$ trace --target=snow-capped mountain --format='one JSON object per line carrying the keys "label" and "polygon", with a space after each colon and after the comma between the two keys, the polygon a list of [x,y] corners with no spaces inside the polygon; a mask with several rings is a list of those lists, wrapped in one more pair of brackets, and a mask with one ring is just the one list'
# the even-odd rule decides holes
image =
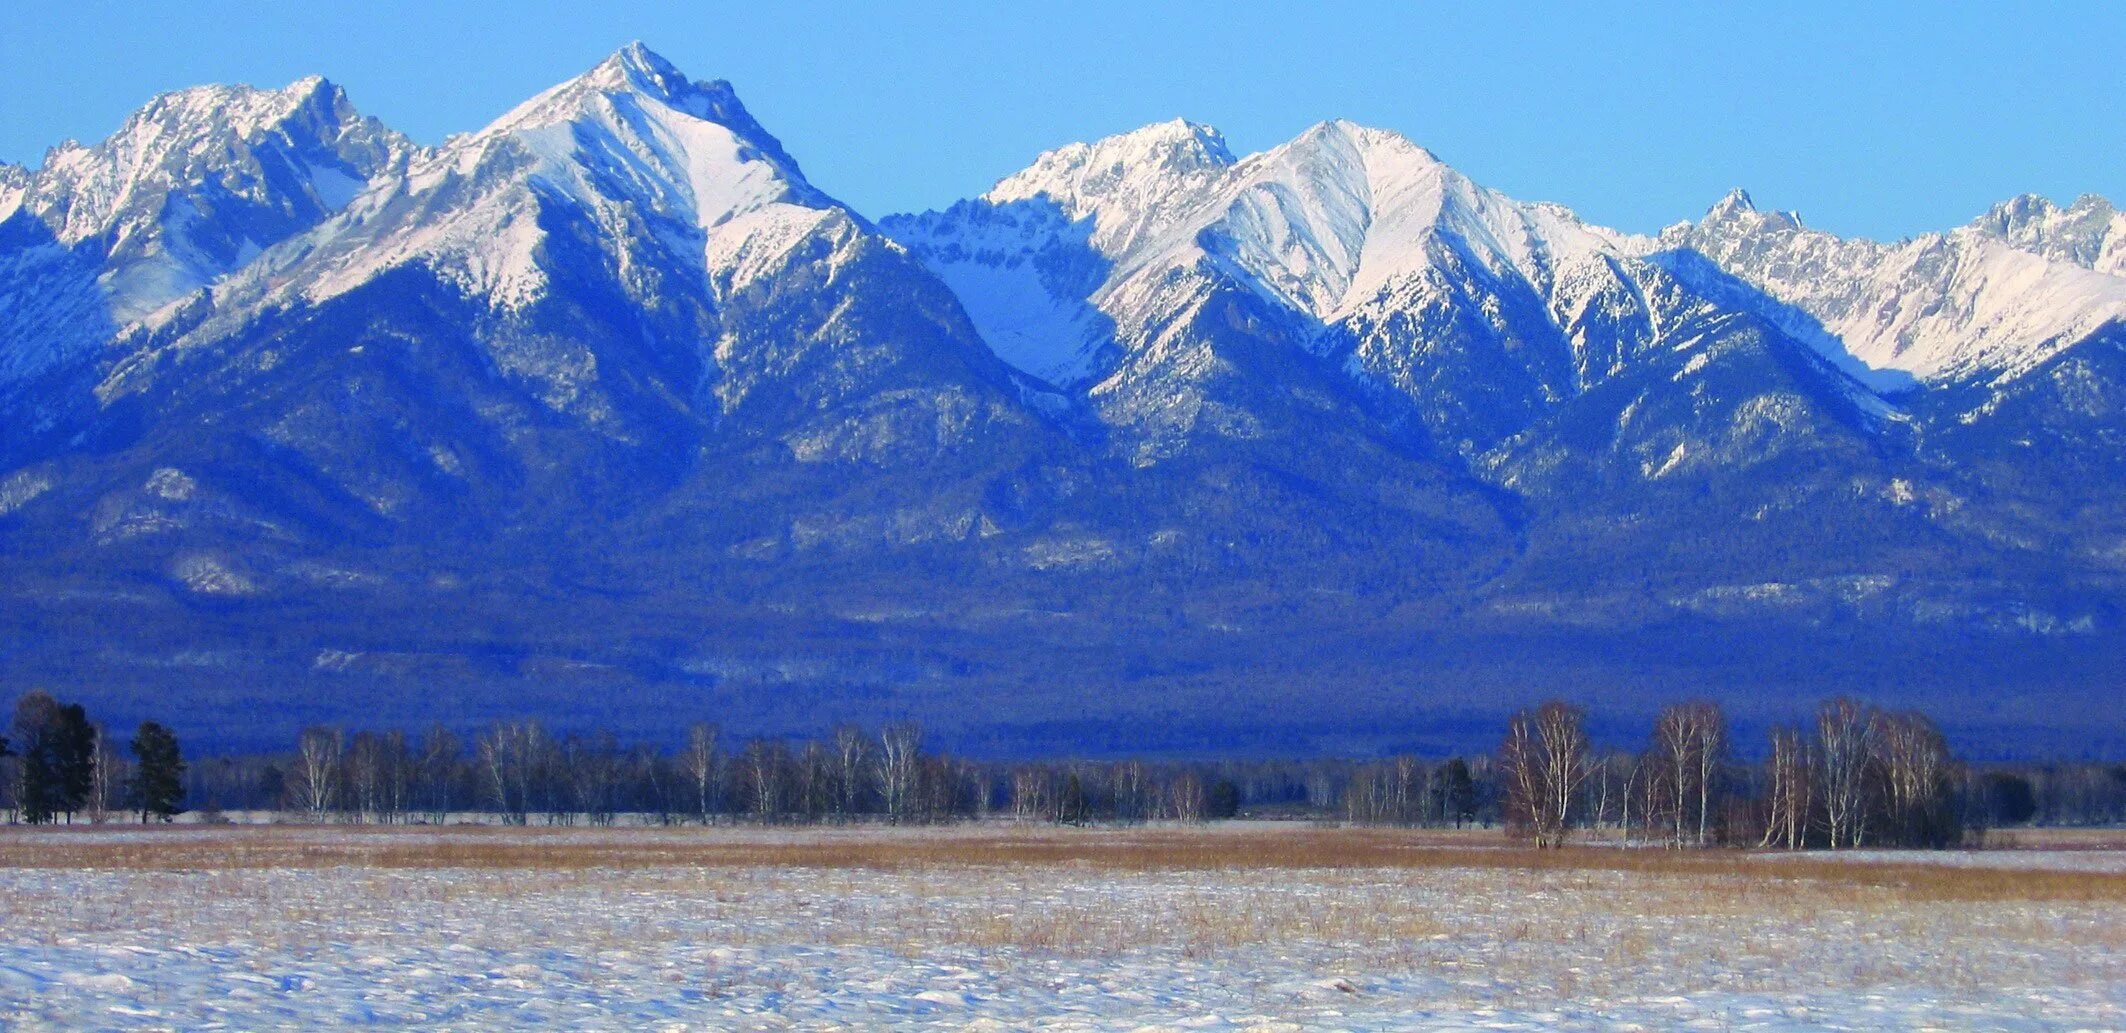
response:
{"label": "snow-capped mountain", "polygon": [[1999,238],[2020,249],[2054,261],[2066,262],[2113,275],[2126,275],[2126,215],[2104,198],[2095,194],[2083,195],[2065,209],[2039,195],[2025,194],[2000,204],[1971,224],[1970,228]]}
{"label": "snow-capped mountain", "polygon": [[888,219],[883,224],[958,289],[972,317],[999,354],[1035,375],[1087,387],[1094,401],[1128,402],[1140,384],[1161,384],[1227,363],[1193,353],[1185,317],[1222,290],[1256,298],[1295,345],[1354,387],[1392,395],[1448,449],[1473,455],[1509,436],[1671,338],[1676,327],[1715,308],[1681,287],[1665,265],[1646,259],[1653,242],[1586,224],[1560,206],[1523,203],[1482,187],[1404,137],[1343,122],[1323,123],[1271,151],[1235,160],[1210,128],[1177,121],[1051,152],[981,197],[944,212]]}
{"label": "snow-capped mountain", "polygon": [[[2126,633],[2126,510],[2111,497],[2126,429],[2126,276],[2119,275],[2120,215],[2102,200],[2015,199],[1967,227],[1896,244],[1837,239],[1732,195],[1697,222],[1638,237],[1484,187],[1401,134],[1331,120],[1261,153],[1235,156],[1216,129],[1182,119],[1055,150],[946,211],[868,219],[818,189],[726,82],[694,80],[637,43],[469,133],[424,148],[363,117],[323,79],[271,91],[212,86],[160,96],[103,144],[58,148],[37,170],[0,166],[0,579],[15,651],[0,648],[0,675],[98,670],[125,686],[270,653],[273,679],[333,698],[351,668],[377,693],[412,677],[517,694],[600,681],[657,699],[745,671],[773,692],[726,700],[775,710],[829,691],[897,700],[880,678],[956,677],[1023,703],[1028,727],[1070,722],[1085,700],[1063,668],[1151,707],[1288,711],[1292,656],[1310,656],[1373,684],[1494,669],[1493,635],[1569,669],[1604,650],[1556,645],[1687,624],[1659,650],[1865,630],[1899,643],[1982,630],[2019,645]],[[36,630],[86,623],[130,629],[91,660]],[[841,659],[825,668],[755,655],[771,641],[803,641]],[[1785,674],[1791,655],[1752,655],[1732,684]],[[799,689],[759,671],[830,670]]]}
{"label": "snow-capped mountain", "polygon": [[10,346],[0,356],[0,386],[78,357],[139,320],[222,279],[272,246],[340,211],[371,181],[400,172],[417,149],[401,136],[356,112],[340,88],[314,76],[276,91],[241,87],[201,87],[164,94],[131,117],[111,138],[93,147],[70,142],[52,150],[38,170],[0,173],[0,283],[0,330]]}
{"label": "snow-capped mountain", "polygon": [[[780,145],[750,118],[726,82],[694,83],[640,44],[625,48],[589,72],[536,96],[480,131],[456,138],[412,164],[405,176],[362,198],[303,248],[280,255],[246,279],[269,282],[273,291],[315,305],[405,264],[430,269],[502,312],[534,303],[551,285],[539,259],[551,236],[539,219],[548,208],[567,207],[587,213],[591,231],[621,251],[612,259],[624,269],[701,268],[704,254],[728,255],[744,249],[737,239],[760,228],[751,224],[720,233],[730,221],[773,207],[782,209],[764,222],[811,219],[834,204],[810,186]],[[645,302],[663,285],[631,284]]]}
{"label": "snow-capped mountain", "polygon": [[[417,294],[431,295],[444,323],[475,338],[483,361],[545,406],[625,443],[663,437],[674,446],[759,397],[776,396],[774,382],[807,375],[814,416],[839,393],[871,395],[922,369],[1016,397],[1016,388],[971,332],[943,317],[932,331],[951,345],[911,351],[907,337],[838,341],[890,296],[861,294],[854,286],[879,277],[927,277],[858,217],[811,186],[778,142],[753,120],[726,82],[694,82],[638,43],[523,104],[478,132],[455,138],[357,196],[335,215],[218,283],[211,298],[144,334],[153,343],[114,366],[97,390],[106,400],[142,391],[200,365],[226,364],[229,350],[271,349],[275,365],[287,361],[288,340],[261,341],[254,330],[291,312],[308,312],[311,326],[332,326]],[[772,308],[793,280],[803,280],[807,307],[855,292],[844,304],[803,318],[834,317],[837,325],[812,327]],[[911,311],[952,303],[935,283],[913,283],[891,299]],[[869,378],[845,379],[838,367],[863,364]],[[773,340],[760,337],[759,319],[773,319]]]}
{"label": "snow-capped mountain", "polygon": [[2017,208],[2013,201],[1976,225],[1893,244],[1842,238],[1806,227],[1794,213],[1761,211],[1738,189],[1695,223],[1675,226],[1661,234],[1661,247],[1704,255],[1726,273],[1807,314],[1868,369],[1900,371],[1923,380],[2008,380],[2126,315],[2126,279],[2096,271],[2092,263],[2060,260],[2041,224],[2001,214]]}

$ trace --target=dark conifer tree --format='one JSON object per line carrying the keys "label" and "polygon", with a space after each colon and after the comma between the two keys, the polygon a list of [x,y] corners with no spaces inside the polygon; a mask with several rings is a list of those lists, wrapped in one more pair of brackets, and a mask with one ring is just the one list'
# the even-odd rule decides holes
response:
{"label": "dark conifer tree", "polygon": [[50,821],[62,810],[57,765],[60,704],[44,690],[32,690],[18,699],[13,716],[13,736],[20,758],[15,789],[22,820],[30,824],[42,824]]}
{"label": "dark conifer tree", "polygon": [[1473,820],[1475,809],[1475,788],[1469,765],[1460,757],[1454,757],[1448,762],[1443,779],[1442,791],[1443,795],[1442,806],[1443,816],[1451,820],[1456,828],[1461,828],[1465,821]]}
{"label": "dark conifer tree", "polygon": [[94,786],[96,755],[96,730],[87,718],[84,707],[79,704],[67,704],[58,708],[53,767],[57,789],[57,804],[71,822],[74,814],[85,807]]}
{"label": "dark conifer tree", "polygon": [[153,720],[141,723],[130,745],[138,763],[131,785],[132,798],[144,824],[152,817],[167,822],[182,810],[184,763],[178,741],[171,731]]}

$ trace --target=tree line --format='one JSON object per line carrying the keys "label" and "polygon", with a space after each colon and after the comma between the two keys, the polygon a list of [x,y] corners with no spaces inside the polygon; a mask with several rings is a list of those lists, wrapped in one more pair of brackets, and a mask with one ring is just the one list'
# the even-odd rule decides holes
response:
{"label": "tree line", "polygon": [[72,823],[78,813],[100,823],[113,813],[134,813],[141,822],[170,821],[183,810],[185,764],[178,741],[169,729],[151,719],[138,726],[130,742],[130,760],[119,754],[102,727],[91,722],[82,704],[62,702],[43,690],[31,690],[17,700],[6,736],[0,736],[0,807],[12,821],[31,824]]}
{"label": "tree line", "polygon": [[1496,753],[1446,758],[983,761],[931,750],[914,722],[838,726],[816,738],[730,740],[712,723],[692,724],[680,744],[622,743],[608,732],[557,732],[532,719],[498,721],[468,736],[438,723],[420,732],[306,727],[286,753],[184,761],[168,728],[145,721],[125,758],[77,707],[33,691],[16,704],[12,749],[0,745],[10,817],[37,822],[128,812],[164,821],[188,804],[212,821],[223,811],[271,812],[281,820],[396,824],[483,820],[511,824],[944,822],[995,817],[1072,824],[1204,821],[1232,817],[1284,817],[1402,826],[1495,826],[1546,847],[1590,830],[1673,846],[1831,847],[1952,845],[1991,825],[2126,822],[2126,765],[1971,766],[1959,763],[1930,719],[1847,700],[1826,701],[1808,725],[1775,727],[1757,759],[1741,759],[1719,706],[1699,701],[1665,707],[1636,749],[1596,749],[1584,708],[1556,700],[1513,713]]}
{"label": "tree line", "polygon": [[1754,764],[1736,761],[1725,714],[1712,702],[1679,703],[1662,709],[1642,750],[1599,753],[1589,746],[1584,708],[1556,699],[1512,714],[1496,760],[1507,830],[1542,847],[1560,846],[1576,829],[1611,825],[1633,837],[1677,847],[1729,844],[1768,848],[1953,847],[2002,816],[1994,789],[2015,784],[2016,775],[1994,771],[1978,781],[1952,753],[1933,720],[1917,711],[1887,711],[1847,698],[1822,701],[1809,725],[1773,727],[1764,757]]}

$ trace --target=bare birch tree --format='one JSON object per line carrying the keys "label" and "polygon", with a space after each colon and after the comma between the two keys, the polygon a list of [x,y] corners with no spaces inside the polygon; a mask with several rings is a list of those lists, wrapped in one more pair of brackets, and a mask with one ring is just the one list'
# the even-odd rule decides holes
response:
{"label": "bare birch tree", "polygon": [[914,722],[901,721],[888,724],[879,733],[879,748],[875,757],[879,788],[888,820],[898,823],[908,820],[915,796],[920,769],[921,730]]}
{"label": "bare birch tree", "polygon": [[1584,728],[1585,710],[1568,703],[1555,700],[1512,715],[1499,755],[1500,778],[1507,795],[1509,828],[1531,837],[1540,849],[1562,846],[1568,834],[1580,792],[1589,772],[1589,748]]}
{"label": "bare birch tree", "polygon": [[335,806],[339,795],[344,741],[343,733],[337,728],[313,726],[299,734],[298,750],[290,787],[297,805],[315,821],[321,821],[329,809]]}
{"label": "bare birch tree", "polygon": [[832,763],[836,795],[836,816],[841,821],[852,820],[861,809],[871,752],[868,737],[859,726],[844,723],[833,729]]}
{"label": "bare birch tree", "polygon": [[1772,730],[1770,755],[1766,763],[1767,771],[1766,828],[1759,847],[1777,846],[1790,850],[1800,849],[1806,843],[1812,806],[1811,790],[1813,762],[1807,742],[1799,730],[1789,727],[1779,727]]}
{"label": "bare birch tree", "polygon": [[1709,841],[1719,773],[1726,752],[1726,723],[1718,706],[1708,701],[1665,706],[1656,720],[1652,750],[1658,787],[1658,805],[1665,807],[1671,846],[1682,846],[1687,842],[1704,847]]}
{"label": "bare birch tree", "polygon": [[738,762],[746,784],[749,807],[756,820],[765,823],[775,822],[783,812],[785,797],[785,777],[787,766],[787,746],[778,740],[756,739],[748,743]]}
{"label": "bare birch tree", "polygon": [[721,761],[718,750],[719,730],[715,724],[698,722],[690,727],[687,741],[682,757],[682,764],[693,792],[694,812],[698,821],[705,825],[710,823]]}
{"label": "bare birch tree", "polygon": [[1862,846],[1867,836],[1868,771],[1875,749],[1876,722],[1871,710],[1850,699],[1841,698],[1823,702],[1817,714],[1817,745],[1818,781],[1825,811],[1825,824],[1830,847],[1836,849]]}

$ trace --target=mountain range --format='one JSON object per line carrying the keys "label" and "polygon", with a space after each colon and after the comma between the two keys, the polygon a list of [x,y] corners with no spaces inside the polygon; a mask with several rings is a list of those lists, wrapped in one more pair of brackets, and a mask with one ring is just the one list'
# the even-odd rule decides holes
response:
{"label": "mountain range", "polygon": [[948,210],[868,218],[820,191],[723,81],[694,81],[637,43],[481,128],[427,148],[362,115],[334,84],[194,88],[157,97],[99,145],[62,144],[37,168],[0,167],[0,683],[51,685],[121,717],[156,714],[233,749],[276,745],[310,721],[474,723],[519,712],[658,735],[697,718],[749,735],[812,732],[833,721],[915,716],[951,747],[993,754],[1482,748],[1503,705],[1563,692],[1621,726],[1669,698],[1712,696],[1758,727],[1832,692],[1934,708],[1980,752],[2117,750],[2126,579],[2126,216],[2102,199],[2013,198],[1963,227],[1893,243],[1836,237],[1734,191],[1694,221],[1635,236],[1481,186],[1401,134],[1329,120],[1264,153],[1236,157],[1215,128],[1179,120],[1054,150]]}

